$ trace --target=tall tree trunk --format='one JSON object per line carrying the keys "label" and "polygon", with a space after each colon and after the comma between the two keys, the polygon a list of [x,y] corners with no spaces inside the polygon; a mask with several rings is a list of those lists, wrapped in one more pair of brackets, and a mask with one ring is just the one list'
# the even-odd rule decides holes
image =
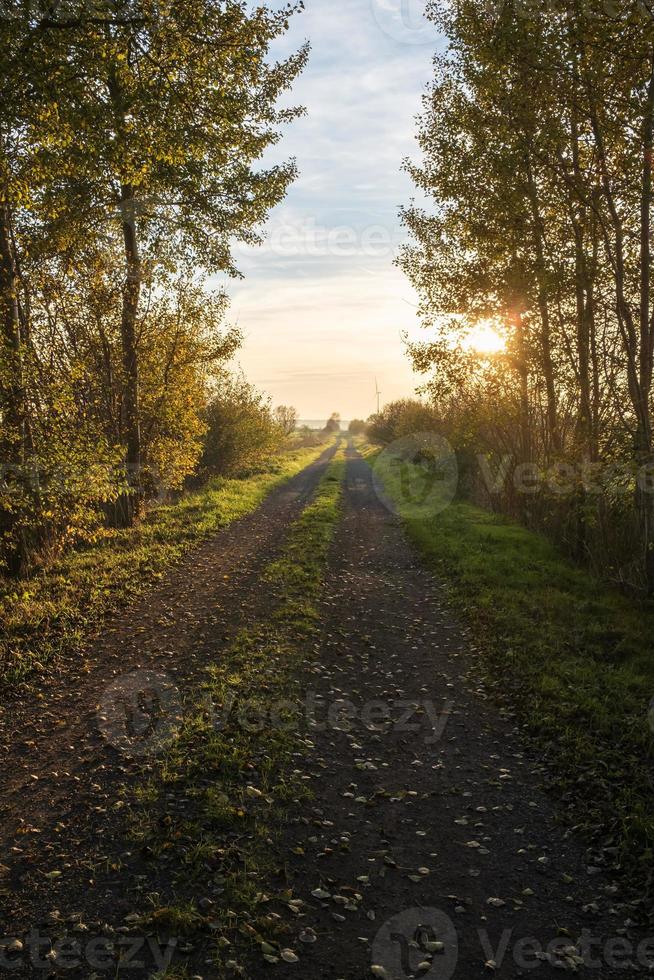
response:
{"label": "tall tree trunk", "polygon": [[[125,265],[125,281],[122,295],[121,336],[123,379],[121,422],[121,436],[125,449],[125,460],[129,486],[118,502],[117,519],[120,526],[132,526],[139,515],[142,500],[141,487],[141,443],[139,397],[139,376],[137,334],[137,320],[142,281],[142,266],[140,256],[137,230],[135,189],[131,184],[122,182],[120,192],[120,204]],[[107,80],[108,93],[113,106],[116,129],[123,138],[125,131],[127,110],[123,91],[115,66],[111,65]]]}
{"label": "tall tree trunk", "polygon": [[515,310],[511,317],[514,331],[516,352],[515,365],[519,380],[520,445],[520,450],[522,457],[520,462],[527,463],[532,462],[532,447],[529,390],[528,347],[523,317],[519,310]]}
{"label": "tall tree trunk", "polygon": [[[25,486],[26,413],[23,373],[22,343],[19,301],[19,281],[13,243],[10,207],[6,199],[0,203],[0,291],[2,343],[0,373],[1,450],[2,482],[6,484],[7,492],[21,494]],[[27,559],[27,551],[24,536],[18,525],[18,513],[10,506],[0,507],[0,547],[6,570],[14,576],[24,571]]]}
{"label": "tall tree trunk", "polygon": [[[577,348],[578,362],[577,366],[579,385],[579,407],[577,421],[577,436],[583,452],[590,454],[592,411],[590,364],[591,364],[591,319],[594,315],[587,265],[584,236],[585,209],[582,205],[581,213],[576,215],[575,202],[570,200],[569,204],[575,251],[575,283]],[[571,126],[572,159],[575,181],[580,187],[582,178],[579,151],[579,138],[575,107],[573,107]]]}
{"label": "tall tree trunk", "polygon": [[[579,386],[579,400],[576,423],[576,441],[582,456],[592,462],[594,455],[591,432],[592,428],[591,415],[592,411],[590,366],[591,362],[590,329],[590,318],[592,314],[591,300],[586,287],[584,240],[582,224],[572,213],[572,220],[575,254],[576,339],[577,343],[577,375]],[[573,552],[576,560],[580,562],[585,559],[587,540],[587,495],[583,479],[577,479],[574,506],[574,520],[575,524]]]}
{"label": "tall tree trunk", "polygon": [[[649,76],[640,132],[642,154],[640,200],[640,301],[637,317],[627,297],[628,287],[624,226],[616,202],[596,94],[588,72],[584,76],[589,119],[597,153],[601,191],[606,203],[614,234],[612,243],[605,230],[604,235],[607,252],[615,280],[618,322],[626,357],[625,366],[630,397],[636,419],[635,460],[640,472],[653,466],[651,409],[652,361],[654,350],[654,326],[650,317],[651,271],[651,247],[652,163],[654,120],[654,50],[650,54]],[[654,597],[654,496],[639,478],[636,490],[636,502],[640,521],[643,562],[647,594]]]}
{"label": "tall tree trunk", "polygon": [[[652,383],[654,344],[654,328],[650,311],[651,277],[651,222],[654,119],[654,50],[651,57],[650,77],[643,119],[642,141],[643,147],[642,175],[640,262],[639,368],[638,373],[639,400],[637,444],[636,448],[640,466],[649,469],[654,465],[654,456],[652,452],[652,425],[650,404]],[[640,479],[638,486],[638,500],[642,526],[646,585],[649,597],[654,595],[654,495],[649,487],[649,480]]]}
{"label": "tall tree trunk", "polygon": [[536,261],[537,291],[538,303],[541,322],[541,337],[542,365],[545,382],[547,405],[547,424],[550,449],[556,454],[560,452],[561,446],[558,422],[557,400],[554,367],[552,355],[551,326],[548,298],[547,271],[545,255],[545,242],[544,225],[540,211],[537,189],[530,160],[527,158],[528,191],[532,215],[534,244]]}
{"label": "tall tree trunk", "polygon": [[122,526],[131,526],[139,515],[141,502],[141,442],[139,396],[139,374],[137,340],[137,318],[142,281],[142,267],[139,253],[136,223],[134,189],[126,184],[121,190],[122,224],[126,275],[122,301],[121,333],[122,359],[124,378],[123,407],[123,431],[126,453],[126,462],[129,490],[119,501],[118,519]]}

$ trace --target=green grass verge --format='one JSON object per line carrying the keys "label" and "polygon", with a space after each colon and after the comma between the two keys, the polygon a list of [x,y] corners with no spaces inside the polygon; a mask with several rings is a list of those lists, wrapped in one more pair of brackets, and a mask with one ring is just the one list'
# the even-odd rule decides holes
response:
{"label": "green grass verge", "polygon": [[652,734],[648,714],[654,691],[654,604],[630,600],[564,559],[545,538],[497,515],[457,500],[436,516],[417,520],[403,499],[400,469],[391,467],[371,449],[364,451],[405,523],[409,537],[449,586],[451,598],[474,629],[486,677],[500,697],[507,697],[530,733],[547,749],[557,780],[572,802],[575,819],[593,833],[604,847],[616,848],[619,861],[638,875],[634,862],[646,873],[654,850],[654,791],[652,785]]}
{"label": "green grass verge", "polygon": [[316,459],[327,448],[323,445],[293,450],[279,455],[261,472],[243,479],[214,479],[202,489],[185,495],[177,504],[155,506],[136,528],[109,532],[97,544],[69,552],[50,568],[25,581],[17,582],[0,578],[0,682],[13,683],[40,669],[62,651],[78,648],[102,622],[107,614],[121,607],[161,578],[166,570],[196,544],[226,525],[256,509],[271,491],[294,476]]}
{"label": "green grass verge", "polygon": [[[318,609],[331,542],[339,520],[344,464],[340,451],[328,467],[312,501],[292,527],[280,555],[265,568],[264,577],[270,605],[221,652],[220,659],[208,667],[206,684],[187,698],[181,730],[155,765],[155,771],[131,807],[131,834],[154,862],[146,885],[151,908],[144,909],[140,927],[166,935],[205,933],[218,969],[232,958],[231,946],[236,932],[247,937],[271,963],[279,961],[288,927],[282,916],[270,910],[273,897],[290,920],[297,911],[291,892],[265,893],[272,869],[272,839],[290,806],[307,796],[307,791],[294,775],[293,754],[306,749],[307,734],[302,712],[299,668],[308,657],[319,628]],[[160,888],[155,884],[161,860],[166,870]]]}

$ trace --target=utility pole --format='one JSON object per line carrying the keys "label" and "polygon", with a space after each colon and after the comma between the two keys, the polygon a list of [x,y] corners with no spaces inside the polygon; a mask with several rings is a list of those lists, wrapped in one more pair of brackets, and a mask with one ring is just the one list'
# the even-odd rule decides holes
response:
{"label": "utility pole", "polygon": [[378,384],[377,378],[375,378],[376,399],[377,401],[377,413],[379,416],[380,412],[380,399],[381,393],[379,389]]}

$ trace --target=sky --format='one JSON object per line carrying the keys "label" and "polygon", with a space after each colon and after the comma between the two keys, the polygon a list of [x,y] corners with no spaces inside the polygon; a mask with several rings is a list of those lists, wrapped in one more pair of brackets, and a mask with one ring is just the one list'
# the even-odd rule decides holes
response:
{"label": "sky", "polygon": [[424,0],[307,0],[305,12],[292,20],[289,33],[274,54],[284,54],[308,39],[312,48],[309,64],[294,86],[291,102],[306,106],[306,116],[290,125],[271,159],[296,157],[300,174],[283,203],[270,214],[264,246],[236,248],[237,265],[246,278],[228,283],[232,317],[245,336],[238,360],[249,380],[272,397],[273,403],[295,405],[301,419],[325,419],[335,410],[345,419],[368,417],[375,409],[375,378],[380,386],[382,403],[412,394],[419,380],[412,372],[400,335],[419,335],[415,294],[392,260],[405,236],[397,212],[415,193],[408,176],[400,170],[403,158],[418,155],[415,120],[422,94],[432,74],[432,59],[439,42],[434,28],[423,18]]}

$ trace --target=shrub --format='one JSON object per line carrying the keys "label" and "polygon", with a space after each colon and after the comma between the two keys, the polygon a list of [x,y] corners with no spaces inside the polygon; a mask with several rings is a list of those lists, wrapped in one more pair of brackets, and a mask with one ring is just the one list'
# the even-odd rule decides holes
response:
{"label": "shrub", "polygon": [[284,440],[284,431],[275,418],[269,401],[240,375],[223,373],[216,391],[205,411],[206,432],[202,460],[202,469],[206,475],[221,475],[238,476],[254,471],[263,464],[280,448]]}

